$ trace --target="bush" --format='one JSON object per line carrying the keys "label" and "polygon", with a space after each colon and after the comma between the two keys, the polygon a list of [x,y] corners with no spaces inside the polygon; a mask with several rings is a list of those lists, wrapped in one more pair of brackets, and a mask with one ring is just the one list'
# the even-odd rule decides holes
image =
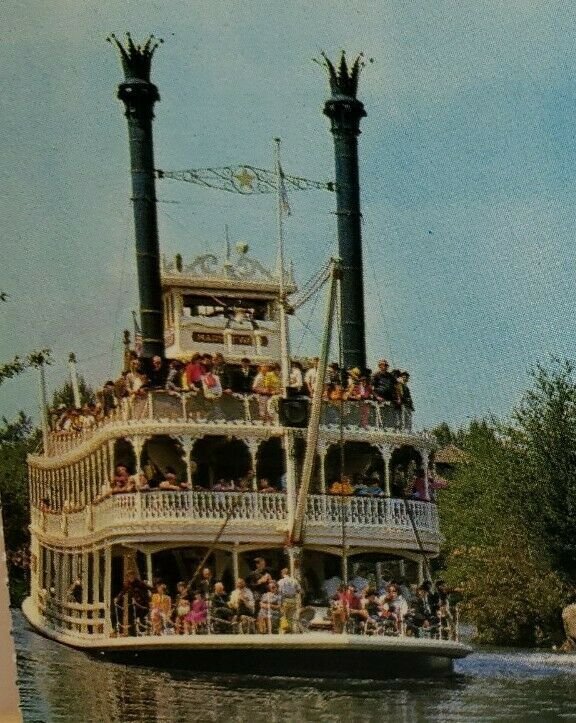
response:
{"label": "bush", "polygon": [[490,644],[532,646],[555,643],[563,639],[560,612],[568,597],[568,590],[558,574],[551,570],[545,561],[534,555],[526,539],[518,531],[510,531],[493,546],[475,546],[459,550],[453,550],[448,558],[447,581],[462,590],[463,600],[460,607],[463,618],[476,625],[478,642]]}

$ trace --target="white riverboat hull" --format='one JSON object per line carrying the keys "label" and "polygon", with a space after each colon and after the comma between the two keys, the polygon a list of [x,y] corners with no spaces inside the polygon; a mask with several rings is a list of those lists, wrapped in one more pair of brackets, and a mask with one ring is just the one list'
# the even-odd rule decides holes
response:
{"label": "white riverboat hull", "polygon": [[459,642],[405,637],[373,636],[311,632],[301,634],[273,635],[250,634],[242,635],[179,635],[105,638],[88,636],[79,637],[51,628],[35,609],[29,597],[22,606],[24,615],[33,628],[46,637],[71,647],[82,650],[101,659],[119,663],[204,672],[322,678],[382,679],[404,677],[448,675],[453,672],[453,660],[467,656],[473,651],[470,647]]}

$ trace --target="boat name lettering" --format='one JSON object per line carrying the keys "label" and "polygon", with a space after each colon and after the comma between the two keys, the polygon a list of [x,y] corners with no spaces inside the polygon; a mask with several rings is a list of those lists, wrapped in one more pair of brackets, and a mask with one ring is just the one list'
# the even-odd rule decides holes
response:
{"label": "boat name lettering", "polygon": [[[218,333],[213,333],[194,331],[192,334],[192,341],[201,343],[225,344],[224,334]],[[252,336],[244,334],[231,334],[231,341],[233,345],[246,346],[253,346],[255,342]],[[268,337],[264,336],[260,336],[260,345],[264,347],[268,346]]]}

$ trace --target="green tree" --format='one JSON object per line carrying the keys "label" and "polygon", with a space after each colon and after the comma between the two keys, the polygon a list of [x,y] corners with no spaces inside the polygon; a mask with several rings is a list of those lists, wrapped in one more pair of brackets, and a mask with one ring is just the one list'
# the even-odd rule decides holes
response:
{"label": "green tree", "polygon": [[477,639],[481,642],[491,644],[532,646],[561,641],[562,635],[560,613],[568,598],[568,589],[561,578],[534,549],[531,541],[522,531],[509,526],[507,533],[499,536],[492,545],[477,545],[453,550],[448,559],[447,580],[458,588],[463,595],[462,612],[465,618],[474,624],[478,630]]}
{"label": "green tree", "polygon": [[446,422],[442,422],[442,423],[435,427],[432,431],[437,440],[440,447],[444,447],[450,444],[454,444],[456,440],[456,435],[450,427]]}
{"label": "green tree", "polygon": [[[14,604],[25,594],[28,557],[27,553],[29,508],[26,475],[26,456],[39,445],[39,433],[33,429],[31,420],[22,411],[16,421],[10,422],[4,417],[0,429],[0,498],[10,583],[11,600]],[[16,356],[11,361],[0,364],[0,385],[5,381],[18,375],[29,368],[38,368],[50,363],[50,351],[46,349],[32,352],[23,358]],[[9,296],[0,290],[0,302],[5,302]]]}
{"label": "green tree", "polygon": [[527,391],[514,415],[514,426],[508,431],[518,459],[519,474],[515,486],[531,535],[550,558],[552,566],[570,583],[576,583],[576,398],[575,367],[571,362],[554,359],[548,370],[539,364],[533,372],[534,386]]}
{"label": "green tree", "polygon": [[27,547],[29,542],[29,507],[26,462],[27,454],[36,450],[40,443],[40,433],[34,427],[30,418],[21,411],[16,420],[10,422],[4,417],[0,426],[0,497],[2,501],[2,508],[6,551],[9,571],[11,600],[13,604],[17,604],[25,593],[27,581],[28,563]]}
{"label": "green tree", "polygon": [[[54,391],[52,398],[52,408],[57,409],[60,405],[64,405],[67,409],[74,408],[74,396],[71,381],[66,381],[62,386]],[[95,392],[87,383],[83,377],[79,374],[78,379],[78,384],[81,406],[90,402],[95,398]]]}
{"label": "green tree", "polygon": [[571,364],[554,361],[548,370],[538,366],[533,375],[533,387],[528,390],[509,424],[483,420],[474,422],[459,434],[458,443],[468,454],[469,462],[457,468],[449,488],[440,496],[440,515],[446,542],[443,552],[446,578],[464,593],[463,611],[478,628],[480,640],[494,643],[531,645],[561,636],[560,610],[569,597],[569,585],[574,582],[573,542],[576,526],[572,510],[576,500],[576,474],[574,454],[576,450],[576,388],[572,378],[573,370]]}

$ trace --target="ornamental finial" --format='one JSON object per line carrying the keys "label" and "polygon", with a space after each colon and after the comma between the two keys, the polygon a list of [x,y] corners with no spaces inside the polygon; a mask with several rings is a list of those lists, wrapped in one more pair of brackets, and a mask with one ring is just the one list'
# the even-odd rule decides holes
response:
{"label": "ornamental finial", "polygon": [[[321,52],[322,60],[314,59],[314,61],[323,66],[328,70],[329,79],[332,95],[341,95],[353,98],[357,97],[358,80],[361,69],[365,67],[366,63],[364,59],[364,54],[360,53],[351,65],[347,64],[345,51],[342,51],[340,61],[338,66],[331,62],[324,51]],[[374,59],[370,58],[368,62],[372,63]]]}
{"label": "ornamental finial", "polygon": [[163,39],[157,38],[153,35],[149,36],[145,43],[139,45],[135,45],[129,32],[126,32],[126,41],[124,45],[119,41],[116,35],[112,33],[107,39],[107,41],[116,45],[120,52],[121,60],[126,80],[136,79],[150,82],[151,63],[153,55],[160,44],[164,42]]}

